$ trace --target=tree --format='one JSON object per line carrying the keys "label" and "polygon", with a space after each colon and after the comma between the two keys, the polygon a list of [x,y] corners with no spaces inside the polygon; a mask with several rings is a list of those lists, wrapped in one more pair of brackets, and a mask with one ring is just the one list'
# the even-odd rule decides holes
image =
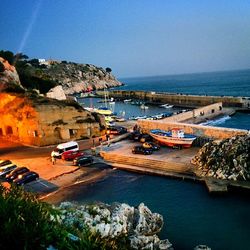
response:
{"label": "tree", "polygon": [[108,67],[107,66],[106,71],[107,73],[111,73],[112,71],[112,69]]}
{"label": "tree", "polygon": [[19,60],[23,60],[24,59],[25,60],[29,58],[28,56],[22,53],[17,53],[15,56],[15,60],[18,61]]}
{"label": "tree", "polygon": [[5,58],[3,59],[7,60],[12,66],[15,60],[15,58],[13,52],[9,51],[7,51],[1,50],[0,53],[0,57]]}
{"label": "tree", "polygon": [[5,67],[4,66],[1,61],[0,64],[0,73],[5,71]]}

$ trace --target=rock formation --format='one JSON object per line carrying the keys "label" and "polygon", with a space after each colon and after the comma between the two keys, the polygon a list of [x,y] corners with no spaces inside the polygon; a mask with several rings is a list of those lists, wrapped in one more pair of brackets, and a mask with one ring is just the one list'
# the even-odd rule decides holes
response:
{"label": "rock formation", "polygon": [[87,138],[101,135],[105,126],[105,122],[103,117],[96,114],[92,114],[88,111],[84,110],[78,103],[69,100],[61,101],[54,99],[41,97],[35,94],[30,95],[26,94],[0,93],[0,117],[1,121],[0,126],[0,136],[3,136],[11,140],[13,139],[31,145],[41,146],[55,144],[66,141]]}
{"label": "rock formation", "polygon": [[7,60],[6,60],[1,57],[0,58],[0,63],[1,67],[0,76],[0,92],[5,91],[10,85],[15,85],[21,88],[23,88],[21,85],[17,72],[14,66],[10,65]]}
{"label": "rock formation", "polygon": [[66,98],[66,96],[63,90],[61,85],[59,85],[51,89],[50,90],[46,95],[47,97],[52,98],[59,100],[65,100]]}
{"label": "rock formation", "polygon": [[214,177],[220,179],[235,180],[250,180],[250,134],[242,136],[236,136],[229,139],[222,140],[218,141],[213,141],[209,142],[202,147],[199,151],[197,155],[192,159],[192,163],[196,165],[199,169],[201,171],[201,175],[204,176]]}
{"label": "rock formation", "polygon": [[156,234],[159,233],[163,225],[163,219],[161,215],[156,213],[152,213],[142,202],[138,207],[132,207],[126,204],[115,203],[111,205],[103,204],[103,203],[87,205],[78,205],[68,202],[64,202],[59,206],[62,213],[61,218],[61,223],[68,225],[77,225],[78,230],[82,230],[87,226],[92,233],[100,235],[102,239],[118,239],[123,236],[128,238],[129,244],[131,249],[173,249],[171,243],[167,240],[160,240]]}
{"label": "rock formation", "polygon": [[[122,85],[111,73],[112,72],[104,70],[103,68],[88,64],[79,64],[70,62],[62,61],[63,62],[55,61],[46,61],[46,64],[40,65],[33,65],[27,62],[26,64],[22,66],[25,70],[26,74],[28,73],[33,79],[42,80],[48,80],[52,85],[57,86],[61,86],[63,90],[66,95],[95,90],[114,87]],[[58,96],[52,93],[57,91],[57,89],[53,88],[49,90],[51,96]],[[44,93],[45,89],[43,87],[41,87],[39,92]]]}

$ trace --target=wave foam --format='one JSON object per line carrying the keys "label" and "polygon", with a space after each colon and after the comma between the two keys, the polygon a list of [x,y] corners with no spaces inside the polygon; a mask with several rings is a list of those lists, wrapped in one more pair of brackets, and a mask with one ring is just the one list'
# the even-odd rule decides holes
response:
{"label": "wave foam", "polygon": [[220,118],[215,120],[210,120],[200,124],[201,125],[217,125],[225,123],[227,120],[231,119],[231,117],[229,116],[224,116]]}

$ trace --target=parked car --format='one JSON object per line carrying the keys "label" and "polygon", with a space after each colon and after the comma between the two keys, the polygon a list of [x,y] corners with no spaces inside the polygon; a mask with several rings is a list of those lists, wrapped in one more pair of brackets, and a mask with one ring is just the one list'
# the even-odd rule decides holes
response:
{"label": "parked car", "polygon": [[23,174],[30,171],[28,168],[24,167],[19,167],[15,169],[8,174],[7,174],[5,178],[7,180],[5,181],[11,182],[19,176],[17,175]]}
{"label": "parked car", "polygon": [[9,167],[15,166],[15,164],[13,163],[11,163],[6,165],[0,166],[0,171],[1,171]]}
{"label": "parked car", "polygon": [[90,156],[84,156],[76,158],[73,160],[73,165],[76,166],[81,166],[89,164],[93,162],[93,158]]}
{"label": "parked car", "polygon": [[156,151],[154,150],[159,150],[160,148],[161,147],[157,144],[150,142],[145,142],[141,145],[145,148],[148,148],[153,150]]}
{"label": "parked car", "polygon": [[144,142],[148,141],[152,141],[154,139],[148,134],[136,132],[132,132],[129,137],[131,139],[135,141]]}
{"label": "parked car", "polygon": [[127,128],[120,126],[110,126],[109,128],[108,126],[106,133],[109,134],[120,135],[126,133],[127,133]]}
{"label": "parked car", "polygon": [[12,171],[17,168],[17,166],[13,164],[13,165],[1,170],[0,173],[0,178],[2,178],[6,177],[6,175],[10,173]]}
{"label": "parked car", "polygon": [[31,171],[24,173],[20,175],[19,174],[17,178],[13,180],[13,183],[17,185],[23,185],[30,182],[38,179],[39,177],[39,176],[36,172]]}
{"label": "parked car", "polygon": [[144,148],[143,146],[134,146],[132,150],[132,153],[135,154],[141,154],[148,155],[153,153],[153,150],[148,148]]}
{"label": "parked car", "polygon": [[65,153],[64,151],[61,157],[62,159],[68,161],[73,160],[78,157],[84,156],[85,154],[84,152],[80,151],[66,151]]}
{"label": "parked car", "polygon": [[56,148],[51,152],[51,157],[59,158],[60,159],[62,154],[64,153],[62,152],[71,151],[79,151],[79,147],[78,143],[74,141],[69,141],[71,142],[61,143],[63,144],[58,144]]}
{"label": "parked car", "polygon": [[9,160],[0,160],[0,167],[3,166],[13,163]]}

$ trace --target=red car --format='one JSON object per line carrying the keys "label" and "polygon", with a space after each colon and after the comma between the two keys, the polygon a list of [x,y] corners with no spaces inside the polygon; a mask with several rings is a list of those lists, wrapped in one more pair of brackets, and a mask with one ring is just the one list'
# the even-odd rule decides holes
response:
{"label": "red car", "polygon": [[84,152],[78,151],[66,151],[65,153],[64,151],[61,158],[64,160],[68,161],[73,160],[77,157],[84,156],[85,154]]}

